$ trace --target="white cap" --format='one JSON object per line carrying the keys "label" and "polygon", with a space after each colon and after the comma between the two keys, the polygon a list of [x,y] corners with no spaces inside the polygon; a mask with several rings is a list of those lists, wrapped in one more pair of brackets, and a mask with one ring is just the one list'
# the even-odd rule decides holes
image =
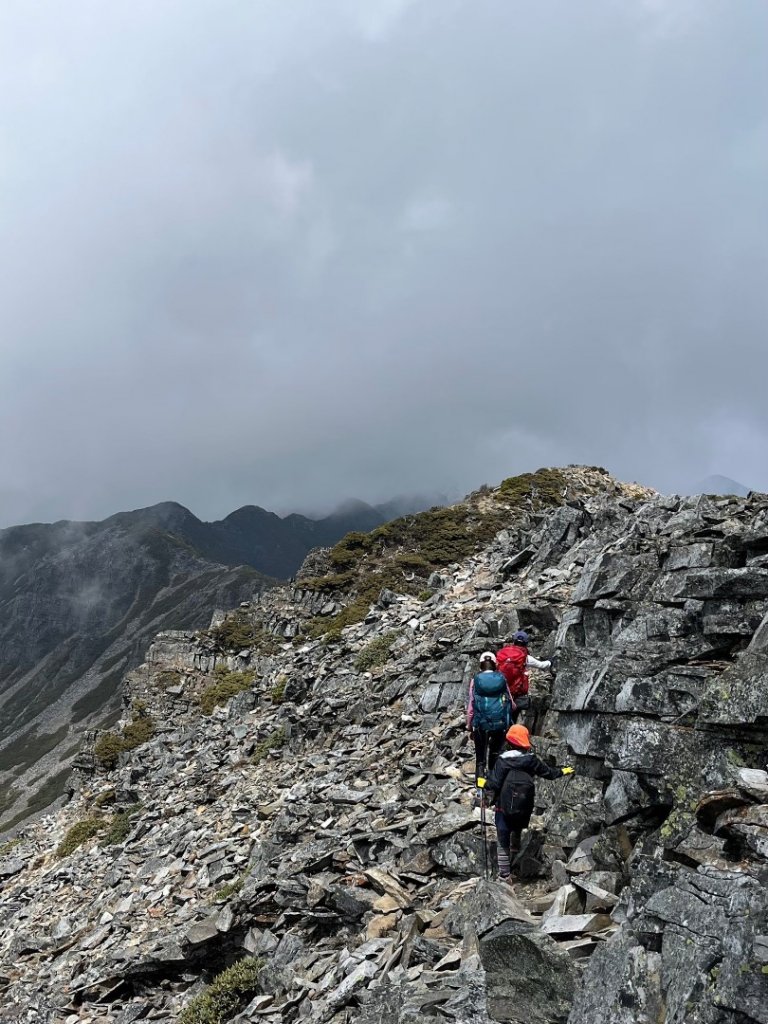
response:
{"label": "white cap", "polygon": [[489,651],[486,651],[481,654],[479,661],[481,663],[487,660],[491,660],[495,666],[497,663],[496,655]]}

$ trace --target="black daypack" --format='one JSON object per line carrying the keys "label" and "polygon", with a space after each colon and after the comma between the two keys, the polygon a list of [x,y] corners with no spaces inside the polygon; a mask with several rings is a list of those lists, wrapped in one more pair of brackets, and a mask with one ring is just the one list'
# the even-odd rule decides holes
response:
{"label": "black daypack", "polygon": [[512,769],[508,773],[504,781],[499,799],[499,804],[503,812],[510,815],[523,815],[530,817],[533,811],[535,799],[535,785],[532,776],[523,771]]}
{"label": "black daypack", "polygon": [[505,730],[509,727],[511,719],[511,706],[505,678],[500,672],[481,672],[474,676],[474,704],[473,727],[487,732]]}

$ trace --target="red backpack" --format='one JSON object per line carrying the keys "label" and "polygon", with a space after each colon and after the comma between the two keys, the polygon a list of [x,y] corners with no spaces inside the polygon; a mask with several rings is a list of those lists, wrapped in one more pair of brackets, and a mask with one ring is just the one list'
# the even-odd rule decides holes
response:
{"label": "red backpack", "polygon": [[504,676],[508,684],[509,690],[513,697],[528,695],[529,683],[528,674],[526,670],[527,650],[524,646],[513,645],[504,647],[497,652],[497,668]]}

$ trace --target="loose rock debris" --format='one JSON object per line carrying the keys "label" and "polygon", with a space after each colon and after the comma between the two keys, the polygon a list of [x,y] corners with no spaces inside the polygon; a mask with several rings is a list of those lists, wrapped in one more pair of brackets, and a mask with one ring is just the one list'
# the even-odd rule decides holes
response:
{"label": "loose rock debris", "polygon": [[[269,658],[249,649],[221,654],[204,635],[164,633],[125,684],[125,716],[151,714],[157,734],[106,773],[88,752],[80,757],[69,805],[25,829],[0,861],[0,1023],[174,1021],[217,974],[247,956],[264,962],[259,982],[232,1020],[380,1024],[434,1020],[551,1022],[765,1024],[768,1001],[768,777],[763,771],[767,736],[768,499],[683,499],[611,491],[544,513],[522,514],[479,555],[443,573],[428,600],[388,593],[338,642],[292,640]],[[542,782],[511,887],[493,879],[484,877],[484,849],[461,703],[478,654],[534,622],[541,656],[557,655],[556,682],[533,678],[534,706],[524,714],[541,754],[578,767],[572,782]],[[321,598],[303,590],[297,586],[265,595],[245,610],[274,634],[294,638]],[[134,809],[122,840],[105,846],[105,829],[61,859],[54,853],[73,824]],[[222,663],[232,672],[255,672],[250,687],[204,718],[196,696]],[[364,674],[353,667],[358,654],[374,638],[397,632],[385,663]],[[172,671],[180,681],[163,689],[158,680]],[[330,615],[339,601],[320,595]]]}

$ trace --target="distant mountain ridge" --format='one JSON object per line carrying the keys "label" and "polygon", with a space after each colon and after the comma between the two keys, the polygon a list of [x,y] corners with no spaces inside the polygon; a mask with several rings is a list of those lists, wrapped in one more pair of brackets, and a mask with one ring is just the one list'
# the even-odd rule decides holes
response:
{"label": "distant mountain ridge", "polygon": [[311,548],[333,544],[350,531],[369,531],[387,520],[383,511],[359,501],[346,502],[330,515],[316,520],[297,514],[282,517],[257,506],[243,506],[218,522],[203,522],[182,505],[172,501],[113,515],[103,521],[21,525],[0,530],[0,823],[40,805],[62,784],[81,735],[117,711],[119,682],[125,671],[138,663],[149,639],[162,628],[198,629],[208,626],[215,608],[230,607],[294,574]]}
{"label": "distant mountain ridge", "polygon": [[259,506],[248,505],[235,510],[222,520],[210,522],[202,521],[186,508],[175,502],[165,502],[145,508],[116,514],[103,522],[131,525],[140,524],[168,531],[189,543],[206,558],[223,565],[248,565],[276,579],[284,579],[293,575],[311,548],[333,544],[346,533],[354,530],[369,531],[387,520],[377,508],[352,499],[324,518],[314,519],[295,513],[282,517]]}
{"label": "distant mountain ridge", "polygon": [[692,489],[691,493],[713,494],[722,495],[736,495],[742,497],[746,496],[751,492],[749,488],[737,481],[725,476],[715,474],[707,477],[701,481]]}

